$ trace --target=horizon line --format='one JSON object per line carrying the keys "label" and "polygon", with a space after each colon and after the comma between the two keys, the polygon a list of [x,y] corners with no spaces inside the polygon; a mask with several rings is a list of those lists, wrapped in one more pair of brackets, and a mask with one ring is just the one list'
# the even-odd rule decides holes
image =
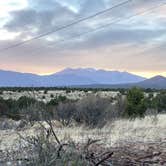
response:
{"label": "horizon line", "polygon": [[88,67],[65,67],[67,68],[63,68],[54,72],[32,72],[15,70],[5,69],[0,69],[2,71],[14,72],[26,74],[32,74],[41,76],[45,76],[55,74],[64,70],[69,69],[73,70],[80,69],[92,69],[98,71],[100,70],[113,72],[117,71],[118,72],[125,72],[136,75],[142,77],[147,78],[145,79],[151,78],[156,76],[160,76],[158,75],[165,77],[166,77],[166,72],[148,72],[144,71],[146,72],[133,71],[119,70],[107,69]]}

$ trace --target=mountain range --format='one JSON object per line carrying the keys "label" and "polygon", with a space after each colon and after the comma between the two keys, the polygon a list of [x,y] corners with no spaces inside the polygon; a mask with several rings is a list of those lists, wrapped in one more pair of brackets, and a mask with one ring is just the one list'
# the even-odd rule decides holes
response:
{"label": "mountain range", "polygon": [[0,70],[0,87],[49,87],[58,86],[56,87],[65,86],[72,86],[103,87],[123,87],[138,86],[148,88],[166,88],[166,78],[161,76],[157,76],[150,79],[147,79],[143,77],[126,72],[114,71],[101,70],[97,70],[92,68],[79,68],[75,69],[69,68],[67,68],[59,72],[49,75],[43,75],[43,76],[35,74],[27,73],[23,73],[11,71]]}

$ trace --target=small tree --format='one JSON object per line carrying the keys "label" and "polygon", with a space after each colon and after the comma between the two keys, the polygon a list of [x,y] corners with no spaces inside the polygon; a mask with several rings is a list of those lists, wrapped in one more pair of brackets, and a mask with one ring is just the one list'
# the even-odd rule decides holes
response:
{"label": "small tree", "polygon": [[125,111],[125,115],[128,117],[132,118],[139,117],[143,117],[146,110],[145,99],[143,91],[141,89],[134,87],[128,91],[127,96],[127,106]]}

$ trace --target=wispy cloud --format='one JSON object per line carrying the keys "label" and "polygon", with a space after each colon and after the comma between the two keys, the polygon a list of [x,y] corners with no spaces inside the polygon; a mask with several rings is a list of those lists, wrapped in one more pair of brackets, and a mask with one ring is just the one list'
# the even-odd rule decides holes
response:
{"label": "wispy cloud", "polygon": [[[81,23],[65,30],[55,33],[51,35],[5,52],[0,54],[0,60],[6,64],[5,68],[29,71],[43,73],[51,72],[68,66],[73,67],[86,67],[90,66],[91,67],[142,72],[144,71],[148,72],[162,72],[166,70],[166,57],[165,55],[166,47],[164,47],[166,43],[165,29],[166,23],[165,6],[155,9],[150,13],[138,16],[132,19],[123,19],[138,12],[144,11],[153,6],[156,6],[163,2],[162,0],[156,1],[133,0],[132,2],[95,18]],[[73,0],[69,1],[65,0],[7,0],[3,2],[0,2],[0,10],[2,11],[0,14],[0,19],[3,20],[0,24],[0,47],[3,48],[10,45],[33,37],[39,34],[49,31],[78,19],[107,8],[123,1],[121,0],[117,1],[105,0],[85,0],[81,1],[77,0]],[[122,19],[122,21],[112,25],[102,30],[74,39],[72,37],[89,31],[93,31],[96,28],[118,19]],[[48,44],[57,42],[66,38],[66,42],[48,47]],[[40,49],[35,53],[34,49]],[[4,68],[4,65],[0,65],[0,68]],[[73,40],[67,40],[71,38]]]}

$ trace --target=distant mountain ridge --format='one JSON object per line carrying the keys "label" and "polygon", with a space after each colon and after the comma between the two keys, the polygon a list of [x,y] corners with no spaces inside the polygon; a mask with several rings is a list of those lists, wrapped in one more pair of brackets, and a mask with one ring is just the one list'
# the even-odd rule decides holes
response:
{"label": "distant mountain ridge", "polygon": [[6,86],[11,87],[19,87],[17,86],[24,87],[39,87],[43,86],[47,87],[56,86],[69,86],[82,85],[103,84],[122,84],[135,83],[140,82],[145,80],[145,78],[126,72],[112,71],[102,70],[98,70],[91,68],[79,68],[75,69],[69,68],[67,68],[59,72],[49,75],[40,76],[40,75],[28,73],[23,73],[10,71],[0,70],[0,86],[2,87]]}
{"label": "distant mountain ridge", "polygon": [[0,70],[0,87],[51,87],[55,86],[60,87],[65,86],[76,87],[105,88],[129,88],[133,86],[135,86],[143,88],[166,89],[166,77],[160,76],[156,76],[149,79],[142,77],[126,72],[112,71],[102,70],[98,70],[91,68],[79,68],[75,69],[71,68],[66,68],[66,69],[50,75],[45,75],[43,76],[35,74],[27,73],[23,73],[11,71]]}
{"label": "distant mountain ridge", "polygon": [[137,83],[120,84],[115,84],[111,85],[105,84],[94,84],[89,86],[87,85],[82,86],[82,87],[87,88],[114,88],[112,89],[119,88],[130,88],[135,86],[138,87],[146,89],[148,88],[155,89],[166,89],[166,77],[158,75],[158,76],[153,77],[149,79],[144,80]]}
{"label": "distant mountain ridge", "polygon": [[136,84],[138,86],[144,88],[149,88],[162,89],[166,89],[166,77],[158,75],[158,76],[153,77],[149,79],[147,79],[143,81]]}
{"label": "distant mountain ridge", "polygon": [[133,83],[145,80],[145,78],[127,72],[113,71],[109,71],[100,69],[98,70],[91,68],[79,68],[75,69],[69,68],[67,68],[55,74],[56,75],[62,75],[60,76],[71,75],[79,76],[83,77],[88,80],[91,80],[90,84],[94,83],[103,84],[118,84],[129,83]]}

